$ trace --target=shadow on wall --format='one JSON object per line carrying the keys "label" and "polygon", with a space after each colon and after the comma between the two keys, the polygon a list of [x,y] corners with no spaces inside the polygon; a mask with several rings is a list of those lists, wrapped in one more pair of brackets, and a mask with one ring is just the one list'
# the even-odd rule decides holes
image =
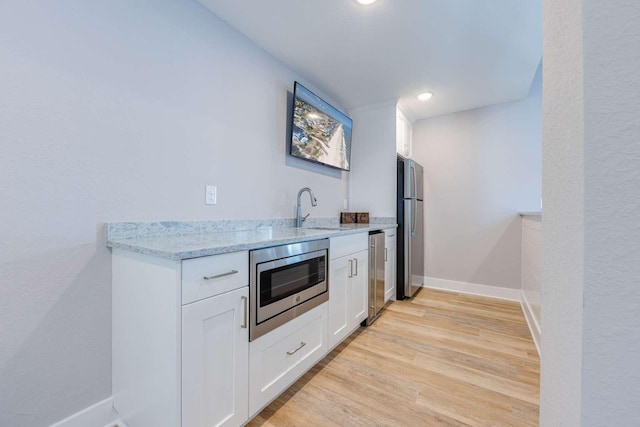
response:
{"label": "shadow on wall", "polygon": [[[468,282],[479,284],[517,289],[521,288],[521,253],[522,241],[521,218],[517,216],[509,222],[501,235],[488,253],[470,277]],[[495,278],[501,278],[498,283]]]}
{"label": "shadow on wall", "polygon": [[[16,427],[47,426],[111,395],[111,258],[103,238],[99,237],[96,244],[87,244],[59,249],[14,262],[8,267],[16,271],[13,275],[20,278],[20,282],[13,282],[7,293],[19,296],[22,313],[18,313],[17,320],[25,323],[36,316],[40,318],[32,327],[24,331],[25,339],[12,349],[2,346],[0,353],[0,425]],[[32,310],[38,310],[47,302],[38,301],[38,289],[42,290],[46,283],[37,288],[36,283],[50,281],[53,285],[55,280],[69,276],[74,277],[50,306],[49,310],[39,315]],[[75,402],[76,407],[61,407],[60,402]],[[51,390],[56,390],[66,398],[61,399],[51,395]],[[15,327],[13,317],[9,324],[3,324],[3,328]],[[22,291],[19,287],[31,287],[31,293]],[[105,330],[99,330],[86,324],[99,325]],[[98,234],[104,237],[104,224]]]}

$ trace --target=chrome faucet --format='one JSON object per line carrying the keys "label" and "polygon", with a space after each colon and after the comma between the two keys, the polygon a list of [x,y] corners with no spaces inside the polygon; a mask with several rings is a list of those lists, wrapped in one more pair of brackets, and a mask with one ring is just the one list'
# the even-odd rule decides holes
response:
{"label": "chrome faucet", "polygon": [[312,190],[307,187],[303,187],[305,188],[300,189],[297,196],[297,204],[296,223],[296,227],[302,227],[302,224],[307,218],[310,214],[303,217],[302,214],[301,197],[304,192],[308,192],[311,200],[311,204],[314,208],[317,204],[317,200],[313,194]]}

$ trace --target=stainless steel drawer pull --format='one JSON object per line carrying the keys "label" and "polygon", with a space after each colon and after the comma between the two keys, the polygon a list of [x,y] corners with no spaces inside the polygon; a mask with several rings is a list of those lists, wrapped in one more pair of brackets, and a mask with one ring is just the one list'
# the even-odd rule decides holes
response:
{"label": "stainless steel drawer pull", "polygon": [[241,297],[241,298],[243,302],[244,314],[243,319],[243,323],[240,327],[246,329],[248,324],[248,297],[244,296]]}
{"label": "stainless steel drawer pull", "polygon": [[227,276],[235,274],[239,273],[238,272],[237,270],[231,270],[231,271],[224,273],[216,275],[210,276],[204,276],[204,280],[211,280]]}
{"label": "stainless steel drawer pull", "polygon": [[358,258],[354,259],[355,265],[355,272],[354,276],[358,276],[358,259],[356,259]]}
{"label": "stainless steel drawer pull", "polygon": [[305,346],[306,344],[305,342],[301,342],[299,346],[295,349],[291,351],[287,351],[288,356],[289,355],[293,355],[294,354]]}
{"label": "stainless steel drawer pull", "polygon": [[348,278],[354,277],[353,276],[353,260],[348,260],[349,264],[349,273]]}

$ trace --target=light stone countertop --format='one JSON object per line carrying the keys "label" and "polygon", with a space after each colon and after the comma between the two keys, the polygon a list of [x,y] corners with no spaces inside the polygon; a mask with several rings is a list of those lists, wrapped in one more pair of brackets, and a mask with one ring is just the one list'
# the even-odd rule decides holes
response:
{"label": "light stone countertop", "polygon": [[[108,231],[107,246],[151,256],[175,260],[180,260],[238,251],[255,249],[279,245],[319,239],[392,228],[396,228],[395,218],[392,223],[385,221],[368,224],[337,224],[317,225],[317,227],[326,227],[332,229],[321,229],[310,226],[301,228],[289,227],[258,227],[257,229],[207,232],[188,234],[171,233],[151,235],[137,234],[129,237],[118,232],[118,224],[109,224],[109,228],[114,228],[114,232]],[[135,223],[121,223],[129,226]]]}

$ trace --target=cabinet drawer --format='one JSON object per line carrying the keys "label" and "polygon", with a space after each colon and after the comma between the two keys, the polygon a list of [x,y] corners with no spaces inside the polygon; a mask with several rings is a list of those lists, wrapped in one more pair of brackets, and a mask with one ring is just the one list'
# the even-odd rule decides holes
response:
{"label": "cabinet drawer", "polygon": [[330,255],[330,259],[335,259],[368,249],[368,233],[360,233],[351,235],[335,237],[330,238],[330,247],[329,251]]}
{"label": "cabinet drawer", "polygon": [[385,246],[389,247],[388,246],[389,244],[394,243],[395,245],[396,239],[396,235],[397,231],[394,227],[394,229],[386,229],[384,230],[385,236]]}
{"label": "cabinet drawer", "polygon": [[254,415],[275,398],[322,358],[327,352],[327,315],[328,305],[325,303],[308,312],[250,343],[250,375],[249,410],[250,416]]}
{"label": "cabinet drawer", "polygon": [[248,252],[244,251],[185,260],[182,263],[182,305],[186,304],[212,296],[218,295],[248,285]]}

